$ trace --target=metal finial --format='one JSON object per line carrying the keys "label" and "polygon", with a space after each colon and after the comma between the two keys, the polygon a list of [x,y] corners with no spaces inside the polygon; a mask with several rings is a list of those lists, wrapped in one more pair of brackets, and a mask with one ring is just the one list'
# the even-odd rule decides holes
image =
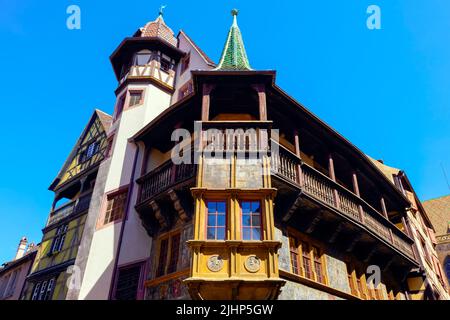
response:
{"label": "metal finial", "polygon": [[231,12],[232,16],[237,16],[238,14],[238,9],[232,9]]}
{"label": "metal finial", "polygon": [[166,7],[166,5],[161,5],[159,11],[159,16],[163,16],[163,11]]}

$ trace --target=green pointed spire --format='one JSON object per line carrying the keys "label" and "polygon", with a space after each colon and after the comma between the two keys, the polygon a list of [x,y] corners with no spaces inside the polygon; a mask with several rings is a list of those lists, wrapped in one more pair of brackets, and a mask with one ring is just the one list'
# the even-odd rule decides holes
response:
{"label": "green pointed spire", "polygon": [[233,23],[228,34],[227,38],[222,54],[220,61],[218,65],[214,70],[230,70],[228,71],[237,70],[252,70],[249,63],[245,49],[241,33],[239,28],[237,24],[237,18],[238,10],[234,8],[231,12],[233,19]]}

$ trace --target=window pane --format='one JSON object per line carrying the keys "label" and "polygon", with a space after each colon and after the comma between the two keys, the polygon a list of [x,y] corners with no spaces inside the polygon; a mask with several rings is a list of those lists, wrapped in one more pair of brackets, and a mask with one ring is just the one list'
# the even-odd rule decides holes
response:
{"label": "window pane", "polygon": [[215,228],[208,227],[207,230],[207,239],[210,240],[214,240],[215,238]]}
{"label": "window pane", "polygon": [[216,212],[216,202],[209,202],[207,203],[208,213],[212,213]]}
{"label": "window pane", "polygon": [[260,211],[260,203],[258,202],[252,202],[252,212],[257,213],[261,212]]}
{"label": "window pane", "polygon": [[225,229],[224,227],[221,227],[217,228],[217,240],[225,240]]}
{"label": "window pane", "polygon": [[223,214],[221,214],[217,216],[217,226],[225,226],[225,220],[226,222],[225,215]]}
{"label": "window pane", "polygon": [[225,206],[226,208],[225,202],[217,202],[217,212],[221,213],[225,213]]}
{"label": "window pane", "polygon": [[259,240],[261,239],[261,235],[260,230],[259,228],[252,228],[252,240]]}
{"label": "window pane", "polygon": [[144,54],[137,54],[136,64],[139,65],[145,65],[149,62],[150,56],[150,54],[148,53]]}
{"label": "window pane", "polygon": [[243,215],[242,218],[242,226],[246,227],[247,226],[251,226],[251,222],[250,224],[251,220],[250,215]]}
{"label": "window pane", "polygon": [[242,214],[249,214],[251,211],[251,207],[250,202],[248,202],[244,201],[246,202],[242,202],[241,207],[242,205]]}
{"label": "window pane", "polygon": [[117,286],[115,294],[115,299],[120,300],[135,300],[137,296],[137,292],[138,288],[140,275],[141,271],[141,266],[132,267],[120,270],[118,275]]}
{"label": "window pane", "polygon": [[242,239],[245,240],[251,240],[251,230],[252,229],[245,227],[243,229]]}
{"label": "window pane", "polygon": [[216,216],[214,215],[210,215],[212,214],[208,215],[208,227],[215,226],[216,224]]}
{"label": "window pane", "polygon": [[260,227],[261,225],[260,216],[257,216],[253,215],[252,218],[252,226],[256,227]]}

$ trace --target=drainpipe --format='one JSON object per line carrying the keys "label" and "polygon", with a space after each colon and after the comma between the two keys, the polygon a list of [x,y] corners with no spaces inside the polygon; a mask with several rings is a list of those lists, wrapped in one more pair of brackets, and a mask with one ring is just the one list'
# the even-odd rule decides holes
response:
{"label": "drainpipe", "polygon": [[124,215],[120,231],[117,252],[115,256],[112,278],[112,280],[109,292],[108,299],[111,300],[113,299],[113,292],[115,291],[116,283],[116,276],[121,249],[123,236],[124,231],[126,222],[127,221],[130,209],[131,197],[133,193],[134,185],[134,179],[137,161],[139,153],[139,146],[135,143],[137,149],[135,154],[132,171],[129,184],[127,200],[125,210],[125,215]]}

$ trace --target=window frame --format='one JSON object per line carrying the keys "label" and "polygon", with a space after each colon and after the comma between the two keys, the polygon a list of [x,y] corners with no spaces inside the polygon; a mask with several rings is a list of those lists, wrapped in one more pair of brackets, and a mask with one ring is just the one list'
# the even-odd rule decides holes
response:
{"label": "window frame", "polygon": [[191,57],[190,53],[192,52],[189,51],[186,55],[186,56],[182,58],[181,62],[180,75],[182,75],[185,71],[189,69],[190,63],[190,59]]}
{"label": "window frame", "polygon": [[[263,211],[263,207],[261,199],[252,199],[248,198],[250,199],[240,199],[238,200],[239,204],[240,216],[240,224],[241,240],[244,241],[263,241],[264,239],[264,234]],[[241,205],[245,202],[253,203],[258,202],[259,204],[259,219],[260,219],[258,227],[253,226],[252,221],[253,223],[253,211],[250,211],[250,226],[246,226],[244,227],[243,222],[243,216],[244,218],[243,209],[243,205]],[[253,239],[253,229],[255,228],[259,228],[260,235],[260,239]],[[250,228],[250,231],[251,239],[244,239],[244,228],[249,228]],[[251,205],[250,210],[253,210]]]}
{"label": "window frame", "polygon": [[[129,197],[129,189],[128,184],[114,191],[109,192],[105,195],[103,208],[102,210],[104,214],[100,215],[97,228],[105,227],[122,221],[126,218],[127,204]],[[122,196],[123,196],[122,212],[120,216],[111,221],[112,214],[114,207],[109,208],[108,207],[111,199]],[[114,201],[112,205],[114,206]]]}
{"label": "window frame", "polygon": [[143,296],[143,291],[144,279],[146,267],[146,262],[144,261],[137,261],[139,262],[135,262],[128,264],[122,265],[117,268],[117,274],[114,281],[114,293],[112,297],[112,300],[118,300],[116,296],[117,294],[119,282],[120,272],[129,269],[135,268],[139,268],[139,276],[137,285],[136,290],[136,295],[135,300],[142,300]]}
{"label": "window frame", "polygon": [[[290,256],[290,272],[296,275],[323,285],[329,286],[327,267],[327,263],[325,255],[324,245],[307,236],[302,234],[294,229],[288,227],[288,233]],[[318,258],[320,261],[321,278],[318,275],[315,268],[315,260],[313,248],[316,248],[318,253]],[[292,253],[296,254],[297,256],[298,273],[294,273],[293,264]],[[309,263],[308,266],[310,270],[310,274],[308,277],[305,267],[305,257]],[[294,248],[290,245],[294,242]]]}
{"label": "window frame", "polygon": [[[204,200],[205,206],[205,240],[210,241],[223,241],[228,239],[228,215],[229,217],[228,208],[228,201],[227,199],[217,198],[209,198]],[[213,202],[217,203],[222,201],[225,205],[225,213],[224,211],[225,219],[225,225],[223,226],[224,232],[224,239],[217,239],[217,231],[218,227],[223,227],[221,226],[217,226],[217,224],[215,226],[211,227],[209,226],[208,221],[209,212],[208,209],[208,204]],[[208,239],[208,228],[214,228],[215,230],[215,238],[213,239]],[[217,223],[218,215],[216,210],[216,223]]]}
{"label": "window frame", "polygon": [[[177,266],[180,260],[181,241],[182,231],[181,229],[178,229],[162,234],[157,238],[157,255],[155,255],[155,262],[156,267],[155,272],[153,276],[155,279],[169,275],[177,272],[178,270]],[[176,252],[176,261],[174,269],[172,270],[169,269],[174,254],[172,244],[173,238],[179,237],[178,244]],[[164,259],[161,259],[161,252],[163,240],[167,242],[166,246],[165,255]]]}
{"label": "window frame", "polygon": [[[128,92],[128,97],[127,108],[130,108],[142,105],[144,102],[144,90],[142,89],[130,89]],[[132,95],[135,95],[133,94],[138,94],[140,95],[140,99],[136,102],[135,100],[133,105],[132,102]]]}
{"label": "window frame", "polygon": [[55,234],[53,238],[52,243],[50,247],[49,255],[52,255],[60,252],[63,251],[64,246],[66,237],[68,231],[69,223],[68,223],[61,225],[56,228]]}

